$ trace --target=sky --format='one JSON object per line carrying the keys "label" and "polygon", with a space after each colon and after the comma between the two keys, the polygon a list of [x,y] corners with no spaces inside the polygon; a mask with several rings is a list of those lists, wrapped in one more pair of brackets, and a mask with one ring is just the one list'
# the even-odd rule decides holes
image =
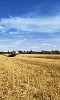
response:
{"label": "sky", "polygon": [[60,0],[0,0],[0,51],[4,51],[21,50],[32,50],[36,51],[47,50],[60,50]]}

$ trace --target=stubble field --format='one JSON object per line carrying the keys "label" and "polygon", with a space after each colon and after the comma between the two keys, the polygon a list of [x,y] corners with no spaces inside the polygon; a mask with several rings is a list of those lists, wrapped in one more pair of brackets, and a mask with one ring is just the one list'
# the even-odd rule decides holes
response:
{"label": "stubble field", "polygon": [[22,55],[18,55],[14,57],[9,57],[2,55],[0,55],[0,100],[60,100],[60,55],[37,55],[29,54],[31,55],[25,54],[26,55],[22,54],[24,55],[20,54]]}

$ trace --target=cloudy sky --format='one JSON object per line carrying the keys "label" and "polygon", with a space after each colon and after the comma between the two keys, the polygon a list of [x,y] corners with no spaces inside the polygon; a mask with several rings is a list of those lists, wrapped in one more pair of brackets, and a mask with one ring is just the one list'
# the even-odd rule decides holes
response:
{"label": "cloudy sky", "polygon": [[17,50],[37,50],[35,51],[44,50],[60,50],[60,0],[0,0],[0,51]]}

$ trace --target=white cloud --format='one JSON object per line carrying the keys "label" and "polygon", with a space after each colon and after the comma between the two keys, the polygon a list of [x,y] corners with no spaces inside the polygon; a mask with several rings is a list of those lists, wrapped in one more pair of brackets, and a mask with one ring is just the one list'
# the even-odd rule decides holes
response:
{"label": "white cloud", "polygon": [[13,32],[11,31],[8,33],[12,35],[13,34],[14,35],[19,33],[17,32]]}
{"label": "white cloud", "polygon": [[[33,48],[31,49],[36,50],[44,49],[45,51],[45,47],[47,49],[60,49],[60,45],[59,47],[60,41],[60,35],[56,35],[56,34],[54,35],[54,33],[60,32],[60,16],[47,17],[43,18],[35,16],[36,17],[27,17],[27,15],[24,19],[24,17],[15,17],[5,18],[1,18],[0,23],[0,32],[1,34],[5,34],[4,37],[5,35],[4,39],[2,36],[3,39],[2,40],[0,36],[0,45],[1,43],[0,47],[0,50],[7,49],[5,50],[9,49],[8,50],[16,48],[19,49],[23,49],[24,51],[24,48],[27,49]],[[50,38],[43,38],[45,37],[40,38],[40,36],[38,36],[37,35],[37,33],[40,33],[40,35],[44,33],[47,34],[45,33],[49,34]],[[26,35],[23,36],[23,34],[28,34],[28,36]],[[32,34],[33,33],[35,33],[35,35],[33,34],[33,37]],[[51,37],[50,35],[51,33]],[[36,36],[38,37],[36,37],[34,37]],[[53,38],[54,37],[54,40]]]}
{"label": "white cloud", "polygon": [[5,28],[2,26],[0,26],[0,30],[3,30]]}
{"label": "white cloud", "polygon": [[40,45],[46,46],[50,46],[50,44],[48,43],[44,43]]}
{"label": "white cloud", "polygon": [[17,40],[11,44],[15,46],[18,45],[18,46],[22,44],[22,43],[27,41],[27,39],[23,39],[21,40]]}
{"label": "white cloud", "polygon": [[36,46],[33,46],[30,48],[34,49],[38,49],[40,47]]}
{"label": "white cloud", "polygon": [[8,33],[13,34],[18,34],[16,33],[20,31],[27,32],[37,32],[46,33],[50,33],[59,32],[60,30],[60,16],[57,16],[53,17],[48,17],[44,18],[38,17],[33,17],[35,18],[31,17],[30,18],[28,17],[23,18],[25,17],[17,17],[3,18],[0,20],[0,30],[3,30],[4,28],[5,32],[6,32],[11,29],[16,29],[15,33],[14,31],[13,33],[12,31]]}
{"label": "white cloud", "polygon": [[5,27],[4,27],[0,25],[0,33],[5,33]]}
{"label": "white cloud", "polygon": [[54,45],[54,49],[55,48],[58,46]]}
{"label": "white cloud", "polygon": [[8,42],[8,39],[4,40],[2,40],[4,39],[0,40],[0,51],[6,51],[10,50],[10,51],[14,50],[18,50],[18,48],[21,49],[22,45],[26,46],[24,44],[27,40],[28,39],[15,40],[11,40],[11,38]]}

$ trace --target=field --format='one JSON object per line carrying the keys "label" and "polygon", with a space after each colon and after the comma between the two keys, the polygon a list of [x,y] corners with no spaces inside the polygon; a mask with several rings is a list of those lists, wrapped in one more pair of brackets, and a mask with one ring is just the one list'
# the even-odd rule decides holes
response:
{"label": "field", "polygon": [[18,55],[14,57],[9,57],[2,55],[0,55],[0,100],[60,100],[60,55],[39,55],[35,54],[37,55],[29,54],[31,55],[25,54],[20,54],[22,55]]}

